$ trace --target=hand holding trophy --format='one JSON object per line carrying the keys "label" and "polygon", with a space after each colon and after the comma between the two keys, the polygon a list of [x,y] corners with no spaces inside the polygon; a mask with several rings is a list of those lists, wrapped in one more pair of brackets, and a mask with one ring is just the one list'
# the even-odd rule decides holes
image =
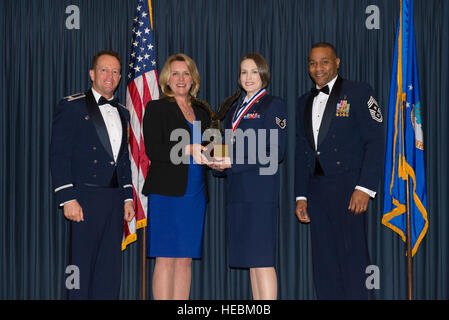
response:
{"label": "hand holding trophy", "polygon": [[203,152],[209,162],[210,167],[215,170],[222,171],[227,168],[231,168],[231,163],[229,153],[229,149],[228,145],[224,141],[224,135],[221,126],[221,120],[215,119],[212,118],[210,127],[206,130],[204,135],[205,139],[210,138],[207,140],[203,141],[203,145],[207,147]]}
{"label": "hand holding trophy", "polygon": [[240,96],[241,92],[239,88],[234,95],[227,98],[221,103],[217,112],[213,111],[210,105],[206,102],[201,100],[200,103],[203,107],[209,111],[211,119],[210,127],[205,130],[203,136],[204,140],[201,144],[207,148],[203,152],[203,153],[209,161],[209,165],[212,169],[221,171],[231,167],[229,148],[224,139],[225,135],[220,122],[225,118],[226,114],[232,105]]}

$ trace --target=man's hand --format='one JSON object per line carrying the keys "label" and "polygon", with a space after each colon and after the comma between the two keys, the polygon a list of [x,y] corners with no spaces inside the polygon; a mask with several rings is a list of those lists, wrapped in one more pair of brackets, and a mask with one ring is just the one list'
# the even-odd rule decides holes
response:
{"label": "man's hand", "polygon": [[370,197],[368,194],[360,190],[356,189],[355,189],[351,197],[348,209],[349,210],[356,215],[364,212],[367,210],[368,204]]}
{"label": "man's hand", "polygon": [[84,221],[83,212],[82,208],[78,202],[77,200],[73,200],[64,204],[63,209],[64,215],[67,219],[75,222],[79,222]]}
{"label": "man's hand", "polygon": [[131,200],[127,200],[129,201],[125,201],[124,208],[124,219],[129,222],[132,221],[133,218],[135,214],[133,206],[133,201]]}
{"label": "man's hand", "polygon": [[296,209],[295,211],[296,215],[300,222],[305,223],[310,223],[310,219],[307,210],[307,200],[297,200],[296,203]]}

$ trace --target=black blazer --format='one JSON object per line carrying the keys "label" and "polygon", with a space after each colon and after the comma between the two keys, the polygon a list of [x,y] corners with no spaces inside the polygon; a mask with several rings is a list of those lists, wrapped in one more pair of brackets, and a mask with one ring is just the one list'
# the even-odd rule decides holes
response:
{"label": "black blazer", "polygon": [[[191,135],[192,133],[185,117],[175,101],[171,101],[167,99],[161,99],[148,102],[143,120],[143,133],[146,153],[151,162],[149,170],[142,191],[143,195],[156,194],[180,197],[184,195],[187,189],[188,173],[188,164],[173,164],[170,158],[170,154],[172,147],[179,143],[180,139],[177,141],[170,141],[170,136],[173,130],[181,128],[187,130]],[[197,102],[193,101],[192,105],[195,115],[196,121],[201,121],[201,134],[210,126],[210,112]],[[204,167],[203,173],[205,183],[206,197],[207,197],[206,171]]]}

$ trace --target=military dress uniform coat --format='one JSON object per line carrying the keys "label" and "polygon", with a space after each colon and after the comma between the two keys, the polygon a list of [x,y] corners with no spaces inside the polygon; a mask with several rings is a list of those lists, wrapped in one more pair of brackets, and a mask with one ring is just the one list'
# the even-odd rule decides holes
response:
{"label": "military dress uniform coat", "polygon": [[83,210],[84,222],[71,222],[70,264],[78,266],[80,273],[80,289],[69,290],[69,298],[78,299],[103,299],[118,298],[120,285],[121,263],[121,243],[123,228],[124,200],[133,198],[127,131],[130,113],[122,106],[117,106],[122,124],[122,138],[120,150],[115,162],[105,123],[92,91],[90,90],[83,94],[74,95],[61,100],[56,108],[53,120],[50,161],[52,178],[57,204],[61,206],[69,200],[78,200]]}
{"label": "military dress uniform coat", "polygon": [[[230,148],[232,167],[223,172],[226,177],[227,223],[229,266],[234,267],[248,268],[255,267],[271,267],[275,265],[279,202],[280,178],[278,163],[282,161],[285,153],[287,124],[285,105],[280,98],[266,94],[260,98],[247,112],[236,128],[244,133],[254,132],[256,139],[252,146],[245,138],[243,153],[238,153],[239,141],[228,134],[226,138]],[[268,155],[276,153],[274,171],[269,174],[264,174],[260,170],[270,166],[257,156],[260,146],[262,154]],[[232,125],[232,120],[237,108],[241,106],[244,98],[242,96],[229,110],[224,122],[224,127],[229,134]],[[276,131],[278,139],[270,140],[270,129]],[[266,135],[259,135],[265,130]]]}
{"label": "military dress uniform coat", "polygon": [[377,190],[382,171],[384,156],[383,120],[382,113],[374,97],[373,91],[369,85],[342,79],[339,75],[327,101],[320,128],[316,147],[312,130],[312,107],[314,96],[311,91],[300,97],[297,104],[296,129],[297,133],[295,157],[295,197],[306,197],[311,229],[314,278],[317,296],[321,299],[366,299],[368,295],[365,285],[365,270],[370,262],[366,242],[365,223],[365,214],[355,215],[348,210],[350,199],[355,187],[360,186],[373,191]]}

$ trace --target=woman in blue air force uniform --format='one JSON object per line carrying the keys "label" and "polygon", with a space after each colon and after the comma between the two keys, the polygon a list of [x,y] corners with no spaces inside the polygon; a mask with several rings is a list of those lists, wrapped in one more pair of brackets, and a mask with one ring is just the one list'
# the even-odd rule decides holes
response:
{"label": "woman in blue air force uniform", "polygon": [[[250,268],[250,275],[253,295],[253,299],[277,299],[277,282],[275,269],[276,245],[278,223],[280,178],[278,166],[284,155],[286,140],[286,114],[284,102],[280,98],[269,95],[266,90],[270,77],[269,68],[264,58],[259,53],[249,53],[240,59],[239,82],[240,87],[247,93],[231,106],[224,121],[224,126],[228,134],[232,130],[233,134],[225,139],[229,141],[230,158],[216,164],[211,164],[212,168],[221,172],[214,175],[221,176],[226,176],[228,245],[229,266],[239,268]],[[247,138],[242,139],[242,135],[251,136],[253,131],[256,141],[248,143]],[[262,157],[258,157],[259,152],[270,159],[269,163]],[[243,153],[236,150],[241,148],[244,139]]]}

